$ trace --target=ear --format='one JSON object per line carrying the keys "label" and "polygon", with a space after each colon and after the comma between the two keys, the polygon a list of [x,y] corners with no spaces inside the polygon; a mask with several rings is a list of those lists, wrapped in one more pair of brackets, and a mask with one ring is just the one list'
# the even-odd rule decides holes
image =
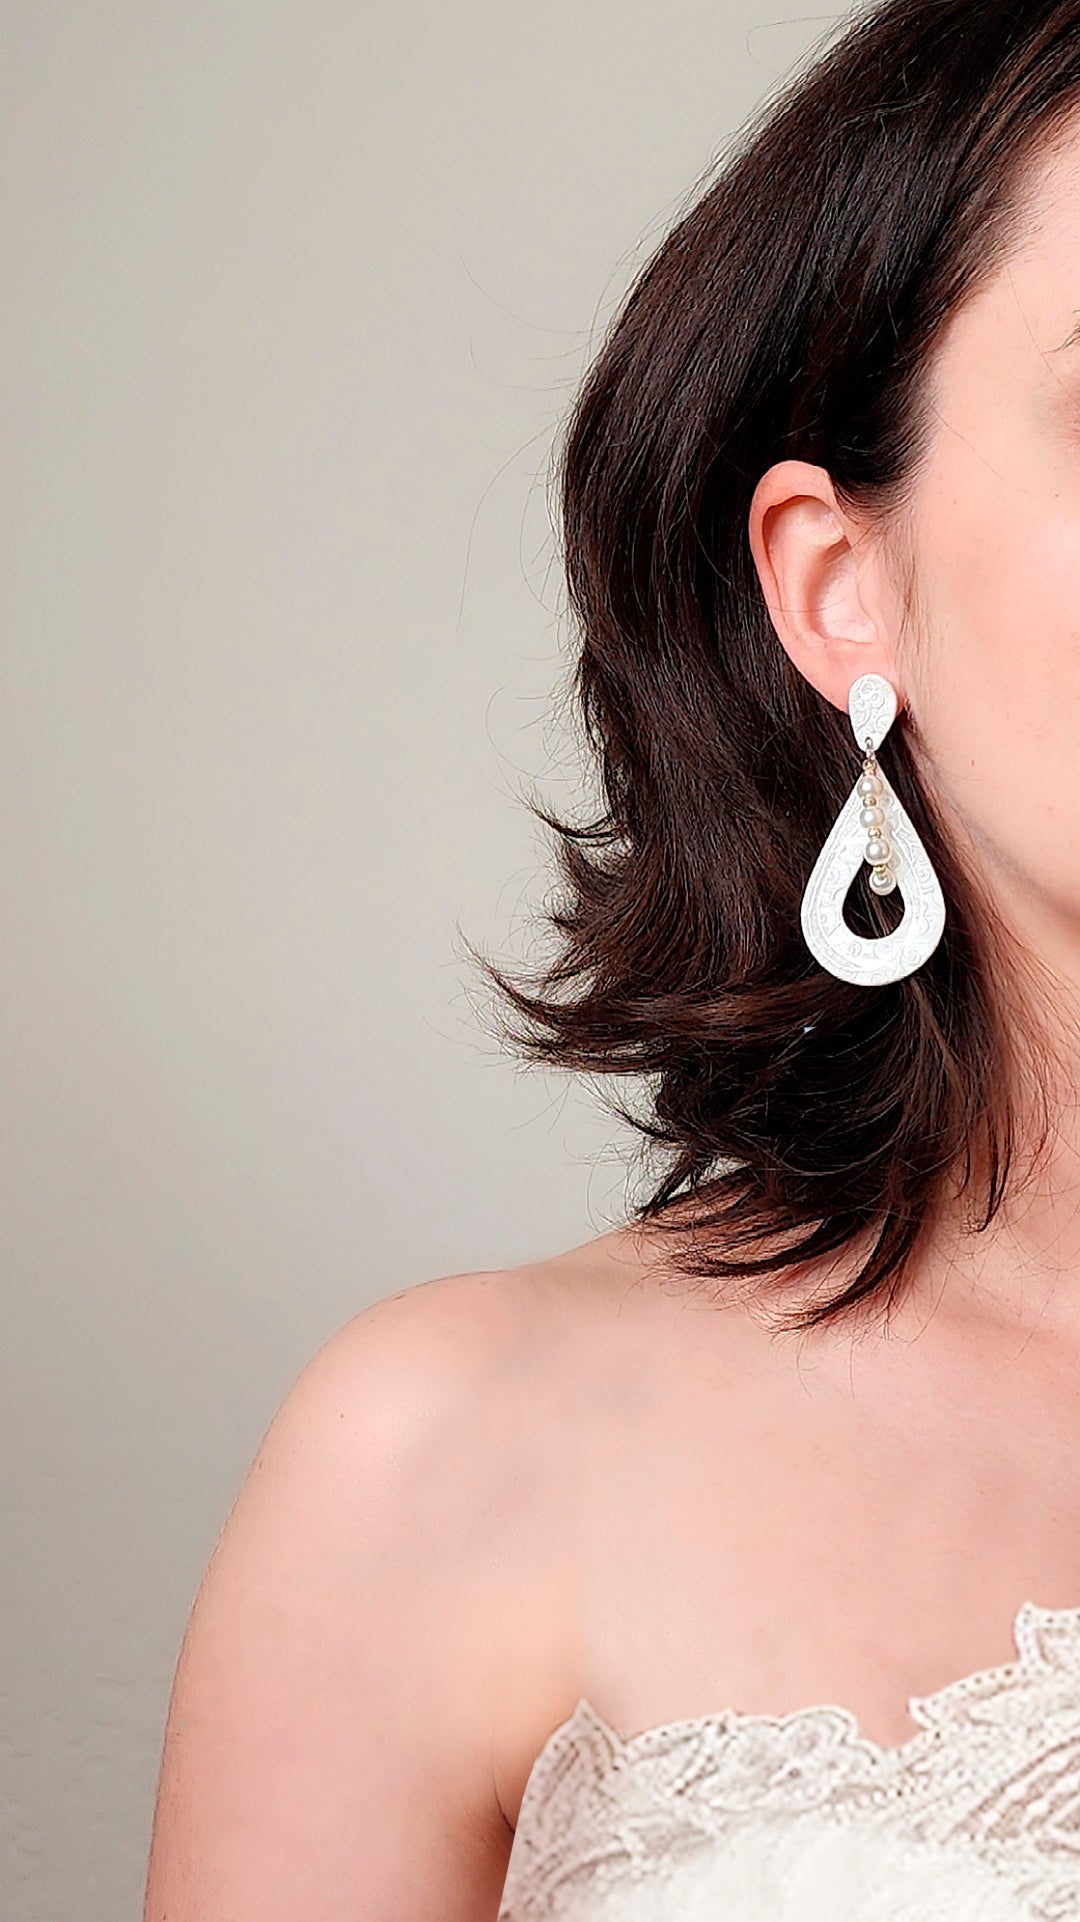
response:
{"label": "ear", "polygon": [[816,690],[846,714],[850,685],[863,673],[876,672],[889,679],[903,705],[895,648],[901,611],[877,541],[841,509],[826,469],[797,459],[773,464],[756,486],[749,515],[749,537],[763,592],[776,633],[793,663]]}

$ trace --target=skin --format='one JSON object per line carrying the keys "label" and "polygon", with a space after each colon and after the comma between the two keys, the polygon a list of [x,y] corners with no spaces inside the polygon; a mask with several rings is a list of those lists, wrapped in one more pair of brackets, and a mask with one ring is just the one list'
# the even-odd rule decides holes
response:
{"label": "skin", "polygon": [[916,724],[925,775],[1030,966],[1009,989],[1041,1013],[1056,1066],[1055,1134],[1033,1173],[982,1237],[948,1214],[897,1311],[799,1336],[779,1331],[760,1304],[718,1304],[672,1284],[656,1234],[625,1227],[547,1260],[502,1272],[443,1277],[377,1303],[338,1330],[302,1371],[271,1423],[203,1578],[180,1653],[163,1754],[145,1922],[400,1922],[494,1922],[523,1791],[536,1753],[582,1695],[625,1733],[728,1706],[775,1715],[821,1701],[849,1706],[868,1737],[893,1747],[915,1732],[907,1698],[1012,1658],[1012,1617],[1025,1598],[1052,1608],[1080,1604],[1080,1227],[1074,1019],[1080,999],[1080,849],[1071,788],[1080,722],[1080,344],[1058,352],[1080,309],[1080,133],[1047,156],[1024,246],[950,325],[935,363],[935,432],[906,529],[917,571],[920,632],[910,629],[889,543],[842,509],[824,469],[786,460],[761,477],[749,534],[778,639],[815,689],[843,710],[851,680],[869,669],[888,675]]}

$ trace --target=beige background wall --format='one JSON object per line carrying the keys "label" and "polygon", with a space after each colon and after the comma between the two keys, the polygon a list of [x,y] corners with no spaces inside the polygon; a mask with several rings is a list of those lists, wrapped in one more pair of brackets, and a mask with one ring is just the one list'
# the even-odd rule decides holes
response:
{"label": "beige background wall", "polygon": [[544,487],[551,444],[600,323],[721,144],[781,73],[842,20],[843,7],[789,21],[777,0],[548,0],[548,5],[372,0],[114,0],[46,5],[3,7],[5,606],[0,674],[0,1065],[2,1092],[4,1773],[0,1910],[21,1922],[115,1922],[138,1913],[167,1688],[188,1608],[213,1541],[274,1407],[315,1346],[372,1298],[435,1274],[517,1261],[601,1233],[623,1207],[622,1143],[587,1091],[522,1073],[483,1033],[455,929],[505,955],[529,953],[531,912],[547,886],[543,840],[518,797],[531,781],[562,802],[576,789],[572,742],[550,713],[568,647]]}

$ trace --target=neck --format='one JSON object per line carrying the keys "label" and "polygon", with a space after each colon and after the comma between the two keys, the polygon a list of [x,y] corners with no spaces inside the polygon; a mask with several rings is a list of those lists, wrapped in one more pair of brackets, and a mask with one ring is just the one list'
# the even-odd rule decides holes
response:
{"label": "neck", "polygon": [[[984,1229],[972,1223],[972,1194],[949,1193],[928,1236],[915,1301],[934,1296],[958,1315],[983,1316],[1012,1330],[1051,1331],[1080,1350],[1080,922],[971,836],[969,840],[969,867],[981,896],[1000,1027],[1005,1039],[1001,1072],[1012,1092],[1012,1154],[1004,1198]],[[975,1195],[982,1202],[989,1170],[983,1163]]]}

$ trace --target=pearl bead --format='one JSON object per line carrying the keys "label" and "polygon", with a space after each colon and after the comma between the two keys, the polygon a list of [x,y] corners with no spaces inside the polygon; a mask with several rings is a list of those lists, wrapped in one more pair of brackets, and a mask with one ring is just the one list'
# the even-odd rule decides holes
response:
{"label": "pearl bead", "polygon": [[857,792],[860,796],[869,798],[877,796],[883,791],[880,779],[874,775],[865,775],[858,782]]}
{"label": "pearl bead", "polygon": [[874,867],[869,876],[869,885],[872,891],[880,895],[891,893],[897,885],[896,878],[888,868]]}
{"label": "pearl bead", "polygon": [[874,865],[885,864],[891,857],[891,846],[887,841],[879,837],[868,841],[865,851],[865,859]]}
{"label": "pearl bead", "polygon": [[860,824],[867,829],[884,825],[885,818],[883,810],[878,806],[869,805],[863,808],[860,813]]}

